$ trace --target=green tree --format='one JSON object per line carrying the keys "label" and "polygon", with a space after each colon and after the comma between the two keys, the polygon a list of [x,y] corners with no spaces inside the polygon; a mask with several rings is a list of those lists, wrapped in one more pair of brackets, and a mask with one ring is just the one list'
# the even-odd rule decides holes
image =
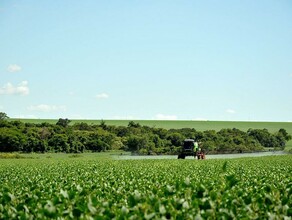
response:
{"label": "green tree", "polygon": [[286,140],[284,141],[288,141],[292,139],[292,136],[288,134],[286,130],[282,128],[281,128],[276,135],[279,136],[281,136]]}
{"label": "green tree", "polygon": [[69,153],[70,151],[70,145],[68,143],[68,137],[64,134],[54,134],[49,140],[49,145],[51,148],[51,150],[54,150],[56,152],[62,152]]}
{"label": "green tree", "polygon": [[0,112],[0,120],[5,120],[9,118],[6,113],[2,112]]}
{"label": "green tree", "polygon": [[140,128],[141,126],[137,121],[137,123],[133,121],[131,121],[128,123],[128,127],[133,128]]}
{"label": "green tree", "polygon": [[130,132],[128,128],[123,126],[119,126],[115,128],[115,134],[120,137],[125,137],[130,135]]}
{"label": "green tree", "polygon": [[102,119],[99,126],[103,129],[106,130],[107,128],[106,122],[103,120]]}
{"label": "green tree", "polygon": [[76,140],[73,140],[69,142],[70,146],[70,153],[82,153],[84,151],[85,147],[80,141]]}
{"label": "green tree", "polygon": [[248,135],[254,138],[264,147],[277,147],[273,145],[276,143],[275,142],[274,138],[272,136],[268,131],[267,129],[249,129],[247,133],[248,133]]}
{"label": "green tree", "polygon": [[22,133],[18,130],[14,128],[0,128],[0,152],[6,152],[23,151],[27,145],[27,139],[26,135]]}
{"label": "green tree", "polygon": [[97,138],[98,139],[91,139],[87,142],[86,147],[87,149],[92,151],[95,152],[99,152],[104,151],[109,147],[108,144],[107,144],[101,140]]}
{"label": "green tree", "polygon": [[122,150],[124,147],[124,143],[123,145],[122,138],[120,137],[115,137],[113,140],[112,144],[111,146],[112,150]]}
{"label": "green tree", "polygon": [[39,135],[42,140],[46,140],[51,136],[51,132],[50,131],[47,127],[44,127],[39,130]]}
{"label": "green tree", "polygon": [[74,130],[85,130],[89,131],[93,130],[91,126],[84,122],[79,122],[81,123],[75,123],[73,126]]}
{"label": "green tree", "polygon": [[127,147],[129,151],[138,151],[143,148],[145,148],[146,150],[147,146],[149,150],[149,141],[147,137],[146,136],[142,136],[132,135],[128,137],[127,142]]}
{"label": "green tree", "polygon": [[70,120],[66,118],[64,119],[60,118],[56,124],[57,125],[61,126],[65,128],[68,126],[71,121],[72,120]]}
{"label": "green tree", "polygon": [[172,145],[176,147],[182,146],[183,142],[185,138],[183,135],[177,132],[173,133],[172,133],[167,136],[167,139],[171,141]]}

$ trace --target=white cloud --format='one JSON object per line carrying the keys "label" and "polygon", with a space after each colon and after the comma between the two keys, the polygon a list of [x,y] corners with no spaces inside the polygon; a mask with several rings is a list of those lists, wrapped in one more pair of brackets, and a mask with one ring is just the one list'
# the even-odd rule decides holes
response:
{"label": "white cloud", "polygon": [[158,114],[155,116],[155,120],[177,120],[178,119],[176,115],[170,115]]}
{"label": "white cloud", "polygon": [[106,93],[103,93],[96,95],[96,98],[99,99],[105,99],[109,98],[109,95]]}
{"label": "white cloud", "polygon": [[29,90],[28,83],[27,81],[22,81],[21,83],[16,86],[10,83],[8,83],[1,88],[0,89],[0,95],[27,95],[29,94]]}
{"label": "white cloud", "polygon": [[236,111],[232,109],[228,109],[227,108],[226,113],[233,114],[237,113],[236,112]]}
{"label": "white cloud", "polygon": [[38,119],[38,117],[34,115],[14,115],[16,116],[12,116],[11,118],[26,119]]}
{"label": "white cloud", "polygon": [[205,118],[197,117],[199,118],[191,119],[194,121],[209,121]]}
{"label": "white cloud", "polygon": [[51,105],[41,104],[39,105],[29,106],[27,109],[31,111],[47,112],[62,111],[62,112],[66,111],[66,106],[61,106]]}
{"label": "white cloud", "polygon": [[7,71],[13,73],[21,71],[22,68],[18,65],[16,64],[12,64],[7,67]]}
{"label": "white cloud", "polygon": [[111,119],[118,120],[138,120],[140,119],[134,116],[115,116]]}

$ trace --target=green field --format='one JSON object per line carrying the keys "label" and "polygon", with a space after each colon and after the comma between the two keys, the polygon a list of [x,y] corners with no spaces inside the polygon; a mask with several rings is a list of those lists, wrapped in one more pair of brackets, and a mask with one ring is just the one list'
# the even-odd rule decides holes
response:
{"label": "green field", "polygon": [[0,159],[0,219],[124,219],[278,219],[291,219],[292,213],[292,162],[292,155],[270,157],[200,161],[196,160],[112,160],[109,154],[83,154],[78,157],[73,155],[63,154],[44,154],[42,155],[29,155],[29,159]]}
{"label": "green field", "polygon": [[[267,128],[271,132],[275,132],[282,128],[286,129],[289,134],[292,134],[292,122],[252,122],[230,121],[173,121],[151,120],[134,120],[134,121],[146,126],[162,128],[169,129],[190,128],[194,128],[199,131],[214,130],[218,131],[223,128],[235,128],[246,131],[250,128],[259,129]],[[54,119],[8,119],[11,120],[18,120],[23,122],[36,123],[41,123],[45,122],[54,124],[58,121]],[[104,120],[107,125],[123,126],[127,126],[130,120]],[[72,120],[71,124],[83,122],[90,124],[100,124],[101,120]]]}

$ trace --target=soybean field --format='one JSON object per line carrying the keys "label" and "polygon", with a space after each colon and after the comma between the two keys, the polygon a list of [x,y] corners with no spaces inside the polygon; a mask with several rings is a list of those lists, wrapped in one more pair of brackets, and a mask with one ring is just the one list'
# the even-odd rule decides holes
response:
{"label": "soybean field", "polygon": [[292,155],[254,158],[202,160],[115,160],[108,156],[98,156],[94,154],[79,156],[65,155],[61,157],[45,156],[38,158],[12,159],[0,159],[0,219],[144,219],[292,219]]}

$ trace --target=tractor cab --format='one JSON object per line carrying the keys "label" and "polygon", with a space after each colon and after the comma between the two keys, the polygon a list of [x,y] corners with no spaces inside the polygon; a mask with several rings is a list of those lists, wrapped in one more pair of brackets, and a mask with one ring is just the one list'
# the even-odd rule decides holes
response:
{"label": "tractor cab", "polygon": [[196,152],[194,152],[194,143],[195,143],[194,139],[186,139],[185,138],[184,143],[179,153],[178,158],[179,159],[185,159],[186,156],[192,156],[196,157]]}
{"label": "tractor cab", "polygon": [[193,152],[194,148],[194,140],[192,139],[185,139],[184,141],[183,148],[185,152]]}

